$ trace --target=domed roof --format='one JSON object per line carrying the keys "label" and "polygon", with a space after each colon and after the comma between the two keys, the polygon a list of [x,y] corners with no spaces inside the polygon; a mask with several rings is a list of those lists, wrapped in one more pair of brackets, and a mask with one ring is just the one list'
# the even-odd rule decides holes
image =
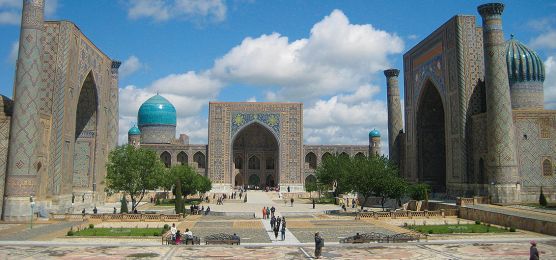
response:
{"label": "domed roof", "polygon": [[381,136],[379,131],[375,129],[373,129],[373,130],[369,132],[369,137],[379,137]]}
{"label": "domed roof", "polygon": [[140,135],[141,133],[139,129],[135,124],[134,126],[129,129],[128,134],[129,135]]}
{"label": "domed roof", "polygon": [[532,50],[517,40],[512,35],[510,40],[505,43],[506,49],[506,59],[509,79],[510,83],[516,82],[533,81],[544,81],[545,77],[545,72],[543,62],[536,52]]}
{"label": "domed roof", "polygon": [[138,126],[153,125],[176,125],[176,110],[174,106],[166,99],[158,94],[149,99],[143,103],[139,109],[138,114]]}

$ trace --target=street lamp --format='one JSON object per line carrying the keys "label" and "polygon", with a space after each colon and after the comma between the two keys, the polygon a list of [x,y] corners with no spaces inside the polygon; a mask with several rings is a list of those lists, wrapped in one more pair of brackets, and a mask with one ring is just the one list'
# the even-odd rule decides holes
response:
{"label": "street lamp", "polygon": [[32,194],[29,199],[30,199],[31,214],[30,217],[30,229],[32,229],[33,219],[34,210],[35,204]]}

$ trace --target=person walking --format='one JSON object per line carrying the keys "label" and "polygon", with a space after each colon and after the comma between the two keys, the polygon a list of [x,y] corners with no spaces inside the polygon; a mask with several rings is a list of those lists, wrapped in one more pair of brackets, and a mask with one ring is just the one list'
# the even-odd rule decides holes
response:
{"label": "person walking", "polygon": [[281,218],[278,216],[276,220],[275,226],[279,227],[278,228],[279,231],[281,223]]}
{"label": "person walking", "polygon": [[284,241],[285,239],[285,233],[286,229],[285,225],[282,225],[281,232],[281,240]]}
{"label": "person walking", "polygon": [[279,231],[279,227],[277,226],[275,226],[273,230],[275,235],[275,240],[277,240],[278,233]]}
{"label": "person walking", "polygon": [[270,222],[272,230],[273,229],[276,223],[276,219],[275,216],[272,216]]}
{"label": "person walking", "polygon": [[530,260],[539,260],[539,254],[538,250],[536,246],[536,242],[535,241],[531,241],[530,244],[531,244],[530,251]]}
{"label": "person walking", "polygon": [[294,198],[292,197],[290,200],[291,203],[291,207],[293,207]]}
{"label": "person walking", "polygon": [[262,212],[263,218],[264,219],[266,219],[266,208],[263,206]]}
{"label": "person walking", "polygon": [[270,208],[271,212],[271,216],[274,216],[275,211],[275,207],[273,206]]}
{"label": "person walking", "polygon": [[324,240],[320,235],[318,231],[316,234],[315,232],[315,258],[320,258],[321,254],[322,248],[324,245]]}
{"label": "person walking", "polygon": [[267,219],[268,218],[270,218],[270,213],[271,213],[269,208],[267,205],[266,210]]}

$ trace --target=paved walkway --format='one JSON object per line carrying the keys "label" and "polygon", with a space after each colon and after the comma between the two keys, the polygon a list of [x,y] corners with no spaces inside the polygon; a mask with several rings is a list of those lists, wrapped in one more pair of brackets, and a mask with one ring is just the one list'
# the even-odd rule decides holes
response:
{"label": "paved walkway", "polygon": [[285,240],[281,240],[281,232],[278,233],[278,239],[275,238],[275,235],[271,227],[270,222],[269,220],[265,219],[261,219],[261,221],[269,237],[272,242],[272,244],[291,245],[295,244],[299,244],[300,242],[288,228],[286,228],[285,233]]}
{"label": "paved walkway", "polygon": [[481,210],[509,215],[527,218],[536,219],[543,221],[552,222],[556,222],[556,217],[552,214],[541,212],[535,212],[528,210],[509,207],[498,206],[494,205],[482,204],[476,205],[466,205],[465,207],[473,208]]}
{"label": "paved walkway", "polygon": [[59,233],[64,231],[67,232],[71,227],[80,223],[81,222],[63,222],[48,224],[44,224],[34,225],[31,230],[27,224],[21,224],[18,228],[13,230],[13,232],[4,232],[0,233],[0,241],[16,241],[37,240],[38,237],[42,239],[49,236],[49,234],[54,234],[58,235]]}

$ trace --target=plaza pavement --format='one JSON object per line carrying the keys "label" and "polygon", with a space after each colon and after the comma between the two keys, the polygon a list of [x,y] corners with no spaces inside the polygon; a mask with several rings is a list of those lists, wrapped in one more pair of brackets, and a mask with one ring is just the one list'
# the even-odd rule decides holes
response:
{"label": "plaza pavement", "polygon": [[[92,258],[109,259],[141,258],[164,259],[182,258],[187,259],[309,259],[313,257],[314,233],[319,231],[325,240],[324,259],[486,259],[495,257],[501,259],[524,259],[528,258],[529,240],[537,240],[543,259],[556,259],[556,237],[519,230],[515,233],[487,234],[433,235],[417,242],[395,244],[377,243],[354,245],[337,243],[340,239],[357,233],[378,232],[389,234],[411,232],[401,227],[404,223],[413,224],[442,224],[469,223],[469,221],[452,218],[412,219],[376,219],[355,220],[351,217],[333,216],[322,214],[324,210],[339,209],[334,205],[317,205],[313,210],[311,204],[296,203],[284,205],[276,193],[248,192],[248,203],[224,203],[224,205],[204,204],[216,212],[252,212],[256,218],[229,216],[211,216],[193,215],[176,224],[180,230],[191,229],[195,235],[202,237],[217,233],[236,233],[242,238],[242,245],[238,246],[179,246],[161,245],[161,239],[156,237],[113,238],[64,237],[70,226],[88,224],[77,222],[43,222],[34,225],[33,231],[29,229],[27,223],[13,224],[0,223],[0,259],[88,259]],[[260,212],[263,206],[275,207],[277,216],[291,214],[287,219],[286,241],[276,240],[270,228],[269,220],[263,220]],[[162,227],[166,222],[104,222],[95,224],[96,227]]]}

